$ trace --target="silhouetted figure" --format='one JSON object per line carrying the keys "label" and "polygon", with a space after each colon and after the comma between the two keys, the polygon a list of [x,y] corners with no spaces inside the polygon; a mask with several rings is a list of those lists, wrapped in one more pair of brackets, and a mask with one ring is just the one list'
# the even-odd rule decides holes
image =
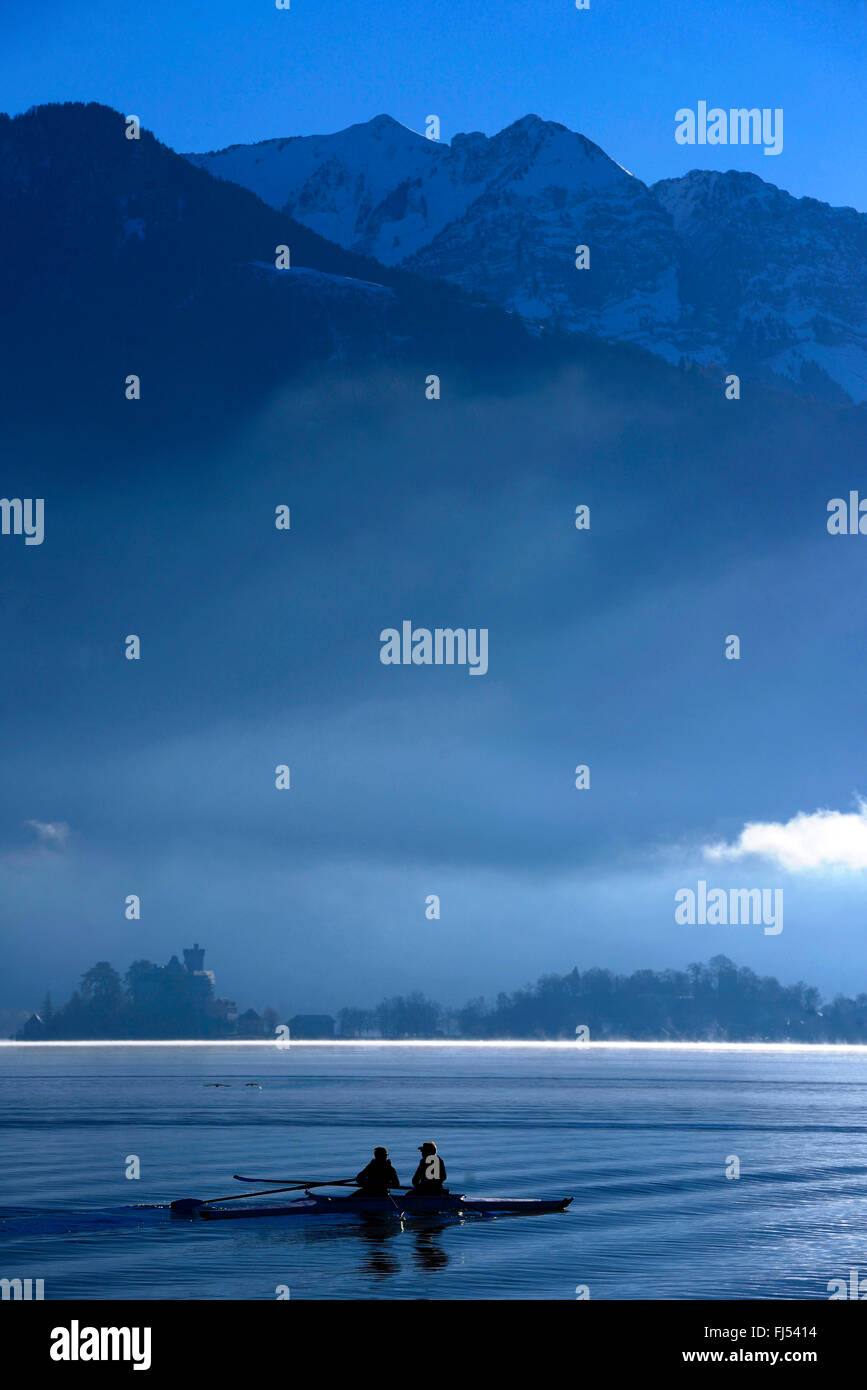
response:
{"label": "silhouetted figure", "polygon": [[397,1174],[389,1159],[387,1148],[375,1147],[373,1160],[357,1175],[356,1180],[365,1196],[376,1197],[387,1197],[390,1188],[400,1188],[400,1182]]}
{"label": "silhouetted figure", "polygon": [[432,1142],[426,1142],[419,1147],[422,1157],[412,1179],[412,1185],[416,1195],[435,1195],[448,1192],[444,1185],[447,1174],[443,1161],[438,1154],[436,1144]]}

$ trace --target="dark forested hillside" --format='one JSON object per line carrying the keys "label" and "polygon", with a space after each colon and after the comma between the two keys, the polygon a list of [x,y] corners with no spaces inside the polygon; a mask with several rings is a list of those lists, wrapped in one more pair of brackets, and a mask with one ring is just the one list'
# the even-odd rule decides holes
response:
{"label": "dark forested hillside", "polygon": [[719,954],[706,965],[692,964],[685,970],[640,970],[624,976],[599,968],[541,977],[536,983],[509,994],[502,993],[492,1002],[479,998],[454,1011],[444,1011],[421,995],[391,998],[372,1010],[346,1009],[339,1015],[343,1035],[430,1036],[435,1028],[466,1039],[570,1039],[586,1029],[588,1040],[859,1042],[867,1042],[867,992],[822,1003],[818,989],[801,982],[785,986],[772,976],[761,976]]}
{"label": "dark forested hillside", "polygon": [[[78,397],[84,418],[89,404],[104,414],[106,392],[130,372],[143,377],[142,398],[194,411],[199,396],[215,411],[233,401],[256,401],[275,384],[322,363],[413,357],[501,361],[514,351],[532,352],[532,342],[512,315],[465,298],[460,292],[347,252],[240,188],[194,167],[144,130],[129,140],[123,115],[96,102],[39,106],[16,118],[0,114],[0,182],[4,211],[0,240],[2,362],[9,410],[19,405],[24,381],[37,390],[50,381],[53,400]],[[277,249],[289,247],[289,266],[277,269]]]}

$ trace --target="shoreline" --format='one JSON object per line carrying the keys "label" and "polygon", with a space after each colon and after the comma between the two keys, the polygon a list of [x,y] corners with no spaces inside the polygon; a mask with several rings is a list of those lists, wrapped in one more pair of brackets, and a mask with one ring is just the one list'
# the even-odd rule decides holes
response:
{"label": "shoreline", "polygon": [[297,1040],[287,1044],[264,1039],[166,1040],[84,1040],[22,1041],[1,1039],[0,1048],[140,1048],[151,1047],[264,1049],[286,1052],[301,1048],[410,1048],[559,1050],[563,1051],[612,1050],[639,1050],[729,1052],[833,1053],[850,1052],[867,1054],[867,1043],[843,1043],[652,1041],[612,1040],[579,1042],[559,1040],[360,1039]]}

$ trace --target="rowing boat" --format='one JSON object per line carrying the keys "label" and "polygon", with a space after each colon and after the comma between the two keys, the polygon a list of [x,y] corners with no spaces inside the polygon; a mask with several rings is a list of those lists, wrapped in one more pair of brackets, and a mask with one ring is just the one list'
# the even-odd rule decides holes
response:
{"label": "rowing boat", "polygon": [[369,1216],[386,1218],[443,1215],[464,1215],[535,1214],[563,1211],[570,1205],[572,1198],[546,1199],[468,1198],[459,1194],[420,1197],[397,1193],[394,1197],[378,1198],[356,1195],[331,1197],[312,1193],[281,1205],[224,1207],[199,1203],[185,1211],[179,1202],[172,1205],[177,1214],[195,1216],[205,1220],[224,1220],[293,1216]]}

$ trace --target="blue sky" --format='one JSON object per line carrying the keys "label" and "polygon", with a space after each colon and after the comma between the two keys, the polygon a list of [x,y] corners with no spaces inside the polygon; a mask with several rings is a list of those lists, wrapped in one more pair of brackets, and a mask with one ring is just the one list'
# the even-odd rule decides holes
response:
{"label": "blue sky", "polygon": [[[643,0],[591,0],[591,11],[577,11],[570,0],[504,0],[497,4],[458,0],[436,6],[417,0],[293,0],[290,11],[279,11],[266,0],[147,0],[124,6],[112,0],[50,0],[38,5],[6,0],[0,49],[0,94],[9,113],[49,100],[97,100],[136,115],[163,140],[178,150],[203,150],[275,136],[329,132],[384,112],[417,130],[431,112],[440,116],[443,139],[472,129],[491,134],[530,111],[581,131],[647,183],[700,167],[749,169],[794,193],[867,210],[867,175],[860,136],[867,29],[863,0],[692,0],[686,5]],[[775,158],[751,148],[689,149],[674,142],[674,111],[701,101],[720,106],[782,107],[786,116],[784,150]]]}

